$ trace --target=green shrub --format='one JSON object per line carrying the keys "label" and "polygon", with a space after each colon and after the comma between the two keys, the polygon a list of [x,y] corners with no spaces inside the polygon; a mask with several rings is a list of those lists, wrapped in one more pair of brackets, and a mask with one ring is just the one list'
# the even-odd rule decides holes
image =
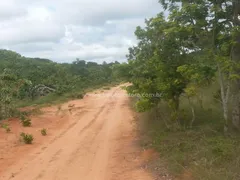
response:
{"label": "green shrub", "polygon": [[30,127],[32,123],[31,124],[31,119],[24,116],[21,116],[21,122],[24,127]]}
{"label": "green shrub", "polygon": [[1,127],[6,130],[6,131],[8,134],[11,130],[8,124],[2,124]]}
{"label": "green shrub", "polygon": [[33,139],[34,139],[32,135],[31,134],[27,134],[22,132],[20,135],[22,139],[25,144],[32,144]]}
{"label": "green shrub", "polygon": [[41,132],[42,135],[45,136],[47,135],[47,130],[46,129],[42,129]]}

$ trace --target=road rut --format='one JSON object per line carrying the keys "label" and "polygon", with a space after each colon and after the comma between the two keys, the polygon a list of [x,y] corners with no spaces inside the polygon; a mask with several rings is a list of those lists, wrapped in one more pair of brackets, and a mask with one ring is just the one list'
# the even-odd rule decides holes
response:
{"label": "road rut", "polygon": [[[142,150],[137,146],[136,134],[134,127],[134,115],[129,106],[129,99],[126,95],[125,91],[118,86],[104,92],[92,93],[87,94],[83,100],[76,100],[63,104],[61,112],[63,117],[67,116],[70,120],[64,125],[55,130],[49,138],[43,141],[33,148],[30,145],[23,145],[33,149],[17,159],[15,163],[4,168],[4,162],[0,164],[4,169],[0,174],[0,180],[6,180],[10,179],[17,180],[132,180],[153,180],[152,176],[142,168],[144,163],[140,155]],[[50,108],[45,115],[54,117],[57,112],[57,108]],[[2,153],[2,162],[5,159]],[[71,112],[68,108],[71,107]]]}

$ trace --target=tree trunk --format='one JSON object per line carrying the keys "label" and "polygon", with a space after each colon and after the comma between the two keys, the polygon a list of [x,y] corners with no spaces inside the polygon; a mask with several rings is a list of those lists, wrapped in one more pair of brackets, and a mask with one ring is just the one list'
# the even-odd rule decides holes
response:
{"label": "tree trunk", "polygon": [[193,104],[190,99],[190,97],[188,97],[189,104],[191,109],[192,114],[192,118],[189,125],[190,127],[191,129],[193,125],[193,123],[194,123],[196,118],[195,115],[195,110]]}
{"label": "tree trunk", "polygon": [[195,121],[195,110],[193,106],[191,106],[192,115],[192,119],[190,124],[190,128],[192,128],[193,124]]}
{"label": "tree trunk", "polygon": [[218,62],[218,69],[219,79],[221,94],[221,101],[223,110],[224,124],[224,133],[227,133],[228,131],[228,127],[229,121],[228,123],[229,118],[228,115],[229,105],[228,107],[230,92],[230,80],[227,80],[227,85],[225,89],[224,78],[223,73],[219,64]]}
{"label": "tree trunk", "polygon": [[174,105],[174,109],[177,113],[179,109],[179,96],[174,96],[173,101]]}

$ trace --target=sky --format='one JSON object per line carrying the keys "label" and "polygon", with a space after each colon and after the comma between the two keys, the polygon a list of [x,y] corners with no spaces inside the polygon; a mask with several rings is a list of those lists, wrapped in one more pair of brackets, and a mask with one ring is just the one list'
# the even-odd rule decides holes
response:
{"label": "sky", "polygon": [[0,48],[12,50],[17,52],[24,56],[33,57],[47,58],[57,62],[71,62],[78,58],[82,60],[92,61],[100,63],[104,61],[109,62],[117,61],[122,62],[126,61],[126,55],[128,52],[128,48],[136,44],[136,40],[134,33],[136,26],[144,26],[145,19],[152,17],[163,10],[157,0],[39,0],[35,1],[31,0],[7,0],[1,1],[0,10]]}

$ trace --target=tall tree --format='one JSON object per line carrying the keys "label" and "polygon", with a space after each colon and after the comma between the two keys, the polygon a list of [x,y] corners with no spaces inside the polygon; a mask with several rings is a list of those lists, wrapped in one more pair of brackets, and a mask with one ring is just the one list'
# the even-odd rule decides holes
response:
{"label": "tall tree", "polygon": [[[137,27],[136,31],[136,35],[139,41],[138,46],[129,49],[129,64],[133,66],[132,75],[132,81],[135,88],[135,92],[161,92],[162,98],[171,102],[173,108],[177,113],[180,95],[188,89],[189,85],[198,84],[203,80],[211,80],[217,69],[221,95],[221,102],[223,110],[224,128],[226,133],[230,122],[229,111],[233,105],[234,113],[233,124],[239,127],[240,117],[240,98],[231,98],[233,94],[239,96],[240,77],[239,72],[240,43],[239,18],[239,1],[233,0],[198,0],[194,1],[190,0],[159,0],[164,8],[169,11],[168,21],[160,14],[146,22],[146,28]],[[146,106],[146,101],[152,104],[157,99],[147,98],[143,98]]]}

